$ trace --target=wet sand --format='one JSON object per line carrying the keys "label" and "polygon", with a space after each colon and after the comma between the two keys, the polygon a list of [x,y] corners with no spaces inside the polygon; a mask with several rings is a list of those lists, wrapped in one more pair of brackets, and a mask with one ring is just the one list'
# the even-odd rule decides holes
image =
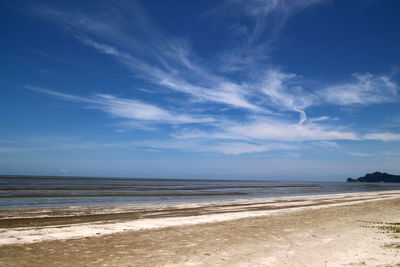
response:
{"label": "wet sand", "polygon": [[375,228],[366,228],[376,225],[370,222],[400,222],[400,191],[387,191],[385,192],[341,194],[329,195],[229,201],[217,201],[210,203],[196,203],[157,205],[134,205],[118,207],[78,207],[51,209],[12,210],[0,212],[0,266],[96,266],[100,265],[123,266],[334,266],[395,266],[400,263],[399,234],[382,232]]}

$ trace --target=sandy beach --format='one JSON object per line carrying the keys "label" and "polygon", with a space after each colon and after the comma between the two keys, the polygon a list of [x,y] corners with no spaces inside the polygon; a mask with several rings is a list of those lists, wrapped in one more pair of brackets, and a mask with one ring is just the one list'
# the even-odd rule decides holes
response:
{"label": "sandy beach", "polygon": [[141,205],[78,207],[4,210],[0,211],[0,266],[6,266],[211,266],[400,266],[400,234],[394,232],[388,228],[391,224],[400,222],[400,191],[384,191],[377,192],[322,195],[245,200]]}
{"label": "sandy beach", "polygon": [[213,1],[109,0],[96,1],[0,0],[0,126],[0,267],[96,267],[100,266],[145,267],[258,267],[315,267],[348,266],[400,267],[400,0],[217,0]]}

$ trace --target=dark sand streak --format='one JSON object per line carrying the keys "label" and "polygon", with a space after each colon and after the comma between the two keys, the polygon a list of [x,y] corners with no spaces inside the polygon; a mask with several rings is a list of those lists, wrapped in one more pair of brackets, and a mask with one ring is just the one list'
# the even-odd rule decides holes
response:
{"label": "dark sand streak", "polygon": [[172,193],[168,194],[169,193],[153,194],[21,194],[4,196],[0,196],[0,198],[42,198],[73,197],[153,197],[169,197],[192,196],[230,196],[243,195],[247,195],[246,193],[236,192],[230,192],[228,193],[175,193],[177,194]]}
{"label": "dark sand streak", "polygon": [[242,188],[240,189],[251,188],[301,188],[316,187],[318,186],[310,185],[305,186],[301,185],[296,185],[274,186],[224,186],[202,187],[192,187],[176,188],[170,187],[148,188],[144,187],[130,186],[120,185],[122,186],[94,187],[93,186],[87,187],[67,187],[69,186],[61,187],[8,187],[0,188],[0,191],[34,191],[39,190],[37,191],[57,190],[66,191],[70,190],[77,191],[83,191],[120,190],[126,191],[130,190],[141,191],[162,191],[166,190],[177,191],[204,190],[223,189],[235,189]]}
{"label": "dark sand streak", "polygon": [[374,199],[373,198],[339,199],[332,200],[330,199],[320,199],[314,203],[306,204],[303,203],[295,204],[296,201],[285,201],[292,205],[278,206],[273,205],[283,202],[274,202],[261,205],[259,203],[253,204],[241,204],[217,205],[202,207],[147,210],[142,209],[131,212],[127,212],[100,214],[66,215],[62,216],[56,212],[50,217],[46,217],[6,218],[0,219],[0,229],[5,228],[28,227],[38,227],[64,225],[68,225],[86,223],[101,222],[108,221],[106,222],[118,221],[118,222],[135,220],[149,218],[161,218],[185,216],[192,216],[213,214],[234,213],[245,211],[261,211],[287,209],[293,208],[318,206],[324,204],[329,204],[350,203],[362,200]]}

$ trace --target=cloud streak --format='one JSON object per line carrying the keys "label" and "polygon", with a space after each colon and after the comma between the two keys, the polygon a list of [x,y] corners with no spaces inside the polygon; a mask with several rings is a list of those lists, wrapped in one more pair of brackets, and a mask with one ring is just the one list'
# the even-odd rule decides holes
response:
{"label": "cloud streak", "polygon": [[[166,135],[176,141],[168,140],[167,148],[188,147],[195,151],[203,152],[208,151],[236,155],[243,153],[298,149],[297,144],[301,142],[358,141],[372,140],[389,141],[400,141],[399,134],[389,132],[360,134],[355,130],[348,127],[333,125],[328,114],[320,114],[315,118],[309,118],[308,111],[311,107],[319,107],[326,104],[342,106],[379,104],[398,100],[398,86],[390,75],[354,74],[352,80],[329,85],[325,84],[316,85],[300,75],[283,71],[268,60],[269,48],[288,19],[300,11],[326,1],[322,0],[275,0],[269,1],[253,0],[247,1],[227,0],[213,13],[219,15],[223,6],[223,16],[235,16],[235,23],[232,30],[243,37],[243,41],[236,47],[222,50],[216,58],[205,58],[198,55],[187,40],[169,36],[154,25],[141,8],[133,2],[112,4],[108,3],[106,8],[91,12],[63,11],[48,7],[35,8],[37,14],[61,25],[80,43],[114,59],[125,66],[138,78],[151,85],[147,90],[161,90],[167,93],[173,101],[151,104],[136,98],[124,98],[109,94],[95,93],[88,98],[32,86],[24,87],[68,101],[78,102],[95,109],[100,110],[113,117],[126,120],[126,125],[150,129],[158,124],[172,124],[177,127]],[[190,112],[180,107],[179,102],[197,107]]]}
{"label": "cloud streak", "polygon": [[228,15],[235,15],[240,14],[250,19],[253,23],[251,29],[246,31],[250,34],[249,39],[252,42],[258,41],[268,28],[274,33],[281,29],[289,18],[298,12],[319,3],[328,2],[325,0],[273,0],[269,1],[255,0],[244,1],[236,0],[226,0],[220,8],[228,9]]}
{"label": "cloud streak", "polygon": [[[197,57],[192,53],[184,41],[162,35],[150,22],[140,7],[136,5],[127,9],[132,10],[133,14],[117,13],[123,17],[124,23],[118,23],[112,20],[109,24],[110,11],[106,9],[102,16],[84,15],[73,12],[63,12],[48,7],[40,9],[40,14],[57,22],[71,30],[75,38],[102,53],[111,56],[129,68],[135,75],[156,85],[191,96],[193,101],[204,102],[211,102],[252,111],[267,112],[267,108],[262,108],[250,102],[247,98],[249,94],[248,89],[221,76],[217,76],[202,66],[196,64]],[[133,32],[125,30],[121,24],[138,25]],[[105,41],[96,41],[92,38],[100,39]],[[120,12],[113,9],[114,12]],[[106,25],[103,21],[107,21]]]}
{"label": "cloud streak", "polygon": [[64,100],[84,103],[89,105],[90,108],[101,110],[110,115],[117,118],[162,123],[176,124],[195,123],[209,123],[214,121],[214,119],[210,117],[199,116],[174,112],[134,99],[119,98],[108,94],[95,94],[89,97],[83,97],[62,93],[55,91],[29,85],[25,85],[24,88],[54,96]]}
{"label": "cloud streak", "polygon": [[326,88],[320,91],[319,94],[327,103],[339,105],[352,105],[356,104],[365,105],[389,102],[393,102],[396,101],[398,96],[397,91],[398,86],[391,80],[390,76],[384,75],[377,76],[369,73],[364,74],[353,74],[354,81],[332,86]]}

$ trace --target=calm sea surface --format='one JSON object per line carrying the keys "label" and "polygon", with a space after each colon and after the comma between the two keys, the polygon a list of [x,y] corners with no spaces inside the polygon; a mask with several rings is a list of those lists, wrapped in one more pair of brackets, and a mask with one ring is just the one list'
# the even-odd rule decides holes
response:
{"label": "calm sea surface", "polygon": [[222,199],[256,198],[263,197],[292,196],[352,192],[362,192],[388,190],[400,190],[400,184],[327,182],[246,181],[208,180],[125,179],[121,178],[85,178],[15,177],[0,177],[0,209],[15,208],[72,206],[148,203],[179,202],[188,201],[202,201]]}

